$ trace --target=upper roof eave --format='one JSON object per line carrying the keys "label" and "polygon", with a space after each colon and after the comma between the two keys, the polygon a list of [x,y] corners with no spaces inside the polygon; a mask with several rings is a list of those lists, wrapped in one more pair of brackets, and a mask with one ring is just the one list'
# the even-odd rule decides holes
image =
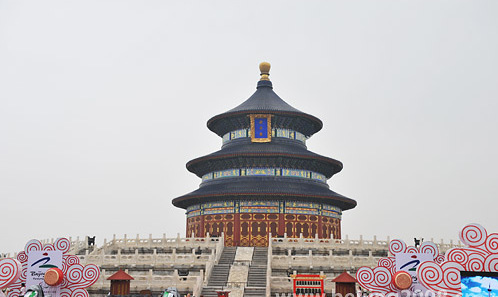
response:
{"label": "upper roof eave", "polygon": [[234,118],[255,113],[268,113],[276,115],[298,117],[308,122],[311,127],[304,134],[308,137],[317,132],[323,127],[322,121],[316,117],[303,112],[293,107],[283,100],[273,91],[272,84],[270,81],[259,81],[257,89],[255,93],[245,101],[236,107],[224,113],[215,116],[208,120],[207,125],[209,129],[220,136],[227,132],[219,128],[220,127],[219,122],[229,118]]}

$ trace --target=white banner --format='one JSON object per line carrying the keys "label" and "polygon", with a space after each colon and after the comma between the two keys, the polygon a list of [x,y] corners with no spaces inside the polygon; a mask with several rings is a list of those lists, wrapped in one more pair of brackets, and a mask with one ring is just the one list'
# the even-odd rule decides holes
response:
{"label": "white banner", "polygon": [[426,253],[399,253],[395,255],[396,267],[396,271],[405,271],[411,275],[412,279],[412,287],[410,288],[411,292],[424,294],[428,290],[419,283],[417,276],[416,270],[419,265],[424,262],[429,261],[433,261],[433,255]]}
{"label": "white banner", "polygon": [[26,287],[28,290],[30,286],[35,285],[39,285],[42,287],[45,297],[60,297],[60,286],[49,286],[45,283],[44,278],[45,272],[49,269],[54,267],[58,268],[62,270],[62,261],[63,255],[62,251],[32,251],[28,253],[28,263],[26,281]]}

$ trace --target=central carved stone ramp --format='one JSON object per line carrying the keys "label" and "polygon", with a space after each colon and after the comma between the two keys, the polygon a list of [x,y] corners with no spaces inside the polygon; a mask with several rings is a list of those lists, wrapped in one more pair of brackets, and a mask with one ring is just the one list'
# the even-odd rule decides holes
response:
{"label": "central carved stone ramp", "polygon": [[203,297],[217,297],[216,291],[224,289],[226,287],[231,266],[234,260],[236,251],[236,247],[224,247],[222,254],[217,264],[213,268],[207,286],[203,288],[202,293]]}
{"label": "central carved stone ramp", "polygon": [[244,297],[259,297],[266,296],[266,276],[267,268],[268,252],[268,248],[262,247],[255,247],[254,250],[250,268],[248,274],[247,286],[244,291]]}

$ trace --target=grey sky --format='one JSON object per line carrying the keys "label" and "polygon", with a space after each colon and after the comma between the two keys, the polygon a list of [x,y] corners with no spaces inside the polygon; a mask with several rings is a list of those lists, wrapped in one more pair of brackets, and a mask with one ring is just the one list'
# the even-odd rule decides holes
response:
{"label": "grey sky", "polygon": [[294,107],[321,118],[325,128],[308,140],[308,149],[344,162],[344,170],[328,181],[332,189],[358,201],[358,207],[343,214],[343,234],[402,238],[412,243],[412,237],[456,239],[458,232],[466,223],[479,222],[491,232],[498,232],[497,208],[498,182],[498,2],[494,1],[94,1],[0,1],[0,197],[1,205],[0,252],[19,251],[30,238],[96,235],[98,242],[115,234],[170,236],[185,232],[185,212],[172,206],[171,199],[196,189],[201,180],[185,169],[185,162],[220,149],[221,139],[205,127],[208,119],[245,101],[255,90],[259,61],[272,63],[271,77],[276,93]]}

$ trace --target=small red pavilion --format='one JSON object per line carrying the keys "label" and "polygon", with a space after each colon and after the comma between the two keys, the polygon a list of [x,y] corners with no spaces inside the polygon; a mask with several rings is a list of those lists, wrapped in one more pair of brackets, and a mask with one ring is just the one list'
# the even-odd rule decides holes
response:
{"label": "small red pavilion", "polygon": [[336,294],[342,294],[338,296],[346,296],[346,294],[351,293],[355,296],[356,296],[356,279],[349,274],[345,271],[344,272],[331,281],[336,283]]}
{"label": "small red pavilion", "polygon": [[110,293],[112,295],[129,295],[130,293],[130,281],[134,279],[133,277],[128,274],[124,271],[120,269],[106,280],[111,280]]}

